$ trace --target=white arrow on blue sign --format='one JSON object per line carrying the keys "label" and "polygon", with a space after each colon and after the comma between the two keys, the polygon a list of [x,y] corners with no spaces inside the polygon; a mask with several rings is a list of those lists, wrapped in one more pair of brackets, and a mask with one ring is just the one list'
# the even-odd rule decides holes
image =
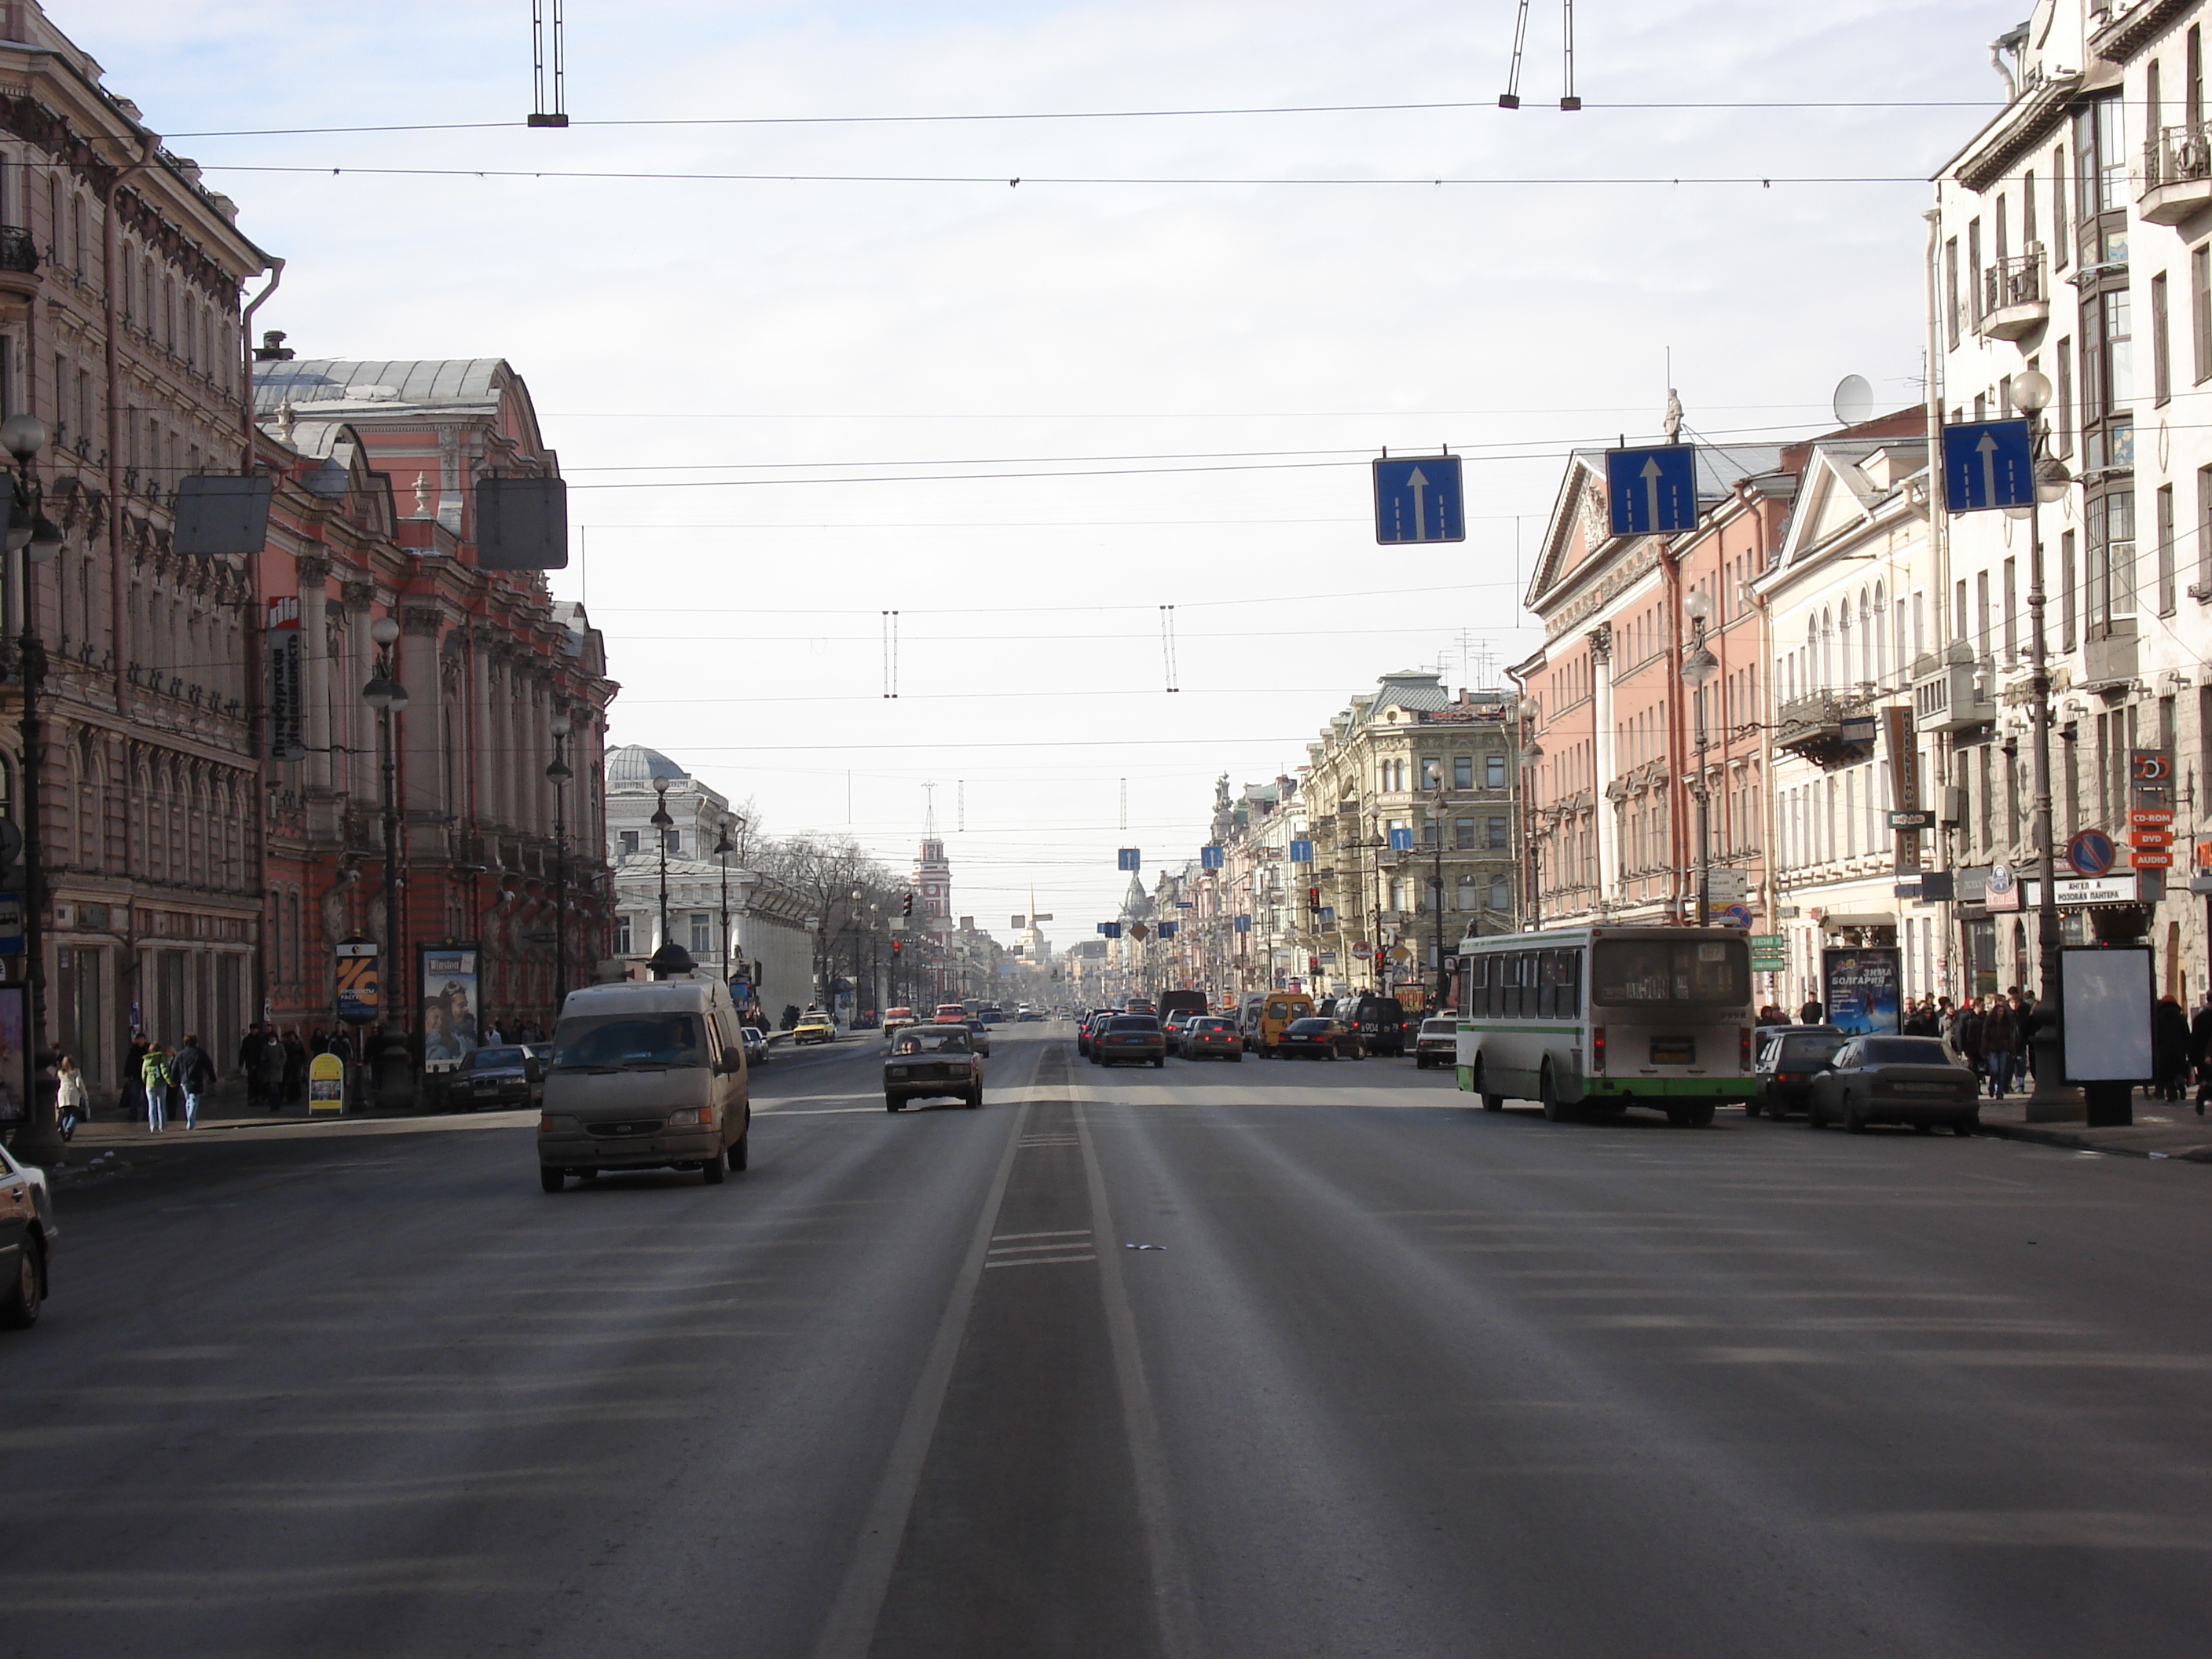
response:
{"label": "white arrow on blue sign", "polygon": [[1389,850],[1409,851],[1413,848],[1413,832],[1409,829],[1392,829],[1388,833]]}
{"label": "white arrow on blue sign", "polygon": [[1123,871],[1137,872],[1141,870],[1140,848],[1118,848],[1117,858],[1117,869]]}
{"label": "white arrow on blue sign", "polygon": [[2032,441],[2027,419],[1953,424],[1943,430],[1943,449],[1946,506],[1951,514],[2031,506],[2033,497]]}
{"label": "white arrow on blue sign", "polygon": [[1220,868],[1224,866],[1224,850],[1221,846],[1210,844],[1200,848],[1200,861],[1202,868],[1209,869]]}
{"label": "white arrow on blue sign", "polygon": [[1666,534],[1692,532],[1697,528],[1698,512],[1696,481],[1696,451],[1694,446],[1672,445],[1644,449],[1618,449],[1607,452],[1607,480],[1610,533],[1615,536]]}
{"label": "white arrow on blue sign", "polygon": [[1382,544],[1456,542],[1466,539],[1460,458],[1448,455],[1413,459],[1380,459],[1372,463],[1377,542]]}
{"label": "white arrow on blue sign", "polygon": [[1288,854],[1289,860],[1293,863],[1310,864],[1314,861],[1313,842],[1309,839],[1293,839],[1289,842]]}

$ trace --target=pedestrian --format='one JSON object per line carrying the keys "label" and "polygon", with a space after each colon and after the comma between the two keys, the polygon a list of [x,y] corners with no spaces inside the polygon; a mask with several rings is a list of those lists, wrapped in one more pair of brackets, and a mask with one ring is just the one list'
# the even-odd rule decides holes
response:
{"label": "pedestrian", "polygon": [[167,1119],[167,1103],[171,1078],[166,1051],[159,1042],[149,1041],[146,1047],[140,1070],[140,1079],[146,1106],[148,1128],[152,1133],[164,1133]]}
{"label": "pedestrian", "polygon": [[125,1055],[121,1073],[118,1106],[126,1121],[143,1109],[142,1069],[149,1045],[143,1032],[134,1030]]}
{"label": "pedestrian", "polygon": [[2208,988],[2202,1005],[2192,1019],[2191,1028],[2191,1061],[2197,1073],[2197,1085],[2196,1098],[2196,1115],[2204,1115],[2208,1095],[2212,1095],[2212,988]]}
{"label": "pedestrian", "polygon": [[213,1082],[215,1071],[197,1035],[187,1035],[173,1056],[172,1065],[174,1083],[182,1092],[185,1127],[188,1130],[195,1129],[201,1099]]}
{"label": "pedestrian", "polygon": [[501,1044],[504,1040],[500,1028],[495,1020],[488,1021],[483,1031],[482,1039],[483,1046],[495,1046]]}
{"label": "pedestrian", "polygon": [[252,1023],[240,1042],[237,1058],[244,1083],[248,1104],[264,1103],[261,1083],[263,1054],[269,1041],[268,1034],[261,1021]]}
{"label": "pedestrian", "polygon": [[1822,1023],[1823,1010],[1821,1003],[1816,999],[1808,998],[1800,1009],[1797,1024],[1807,1026],[1817,1025]]}
{"label": "pedestrian", "polygon": [[2159,1098],[2172,1102],[2180,1101],[2189,1070],[2191,1033],[2190,1020],[2173,994],[2168,993],[2154,1006],[2153,1028],[2154,1088]]}
{"label": "pedestrian", "polygon": [[58,1083],[57,1099],[60,1131],[64,1142],[72,1139],[77,1125],[89,1119],[88,1095],[82,1073],[70,1056],[64,1053],[58,1054],[56,1069]]}
{"label": "pedestrian", "polygon": [[299,1104],[304,1100],[308,1067],[309,1055],[295,1029],[287,1029],[283,1040],[283,1062],[282,1078],[282,1091],[284,1103]]}
{"label": "pedestrian", "polygon": [[2008,1097],[2019,1037],[2008,1002],[1993,994],[1982,1022],[1982,1045],[1990,1079],[1990,1098],[2002,1100]]}
{"label": "pedestrian", "polygon": [[2033,1078],[2034,1054],[2032,1040],[2039,1023],[2023,989],[2015,987],[2011,1001],[2011,1010],[2016,1039],[2014,1077],[2025,1079]]}
{"label": "pedestrian", "polygon": [[351,1039],[348,1033],[342,1028],[330,1033],[325,1051],[345,1063],[350,1064],[355,1058]]}
{"label": "pedestrian", "polygon": [[272,1026],[264,1028],[264,1041],[259,1052],[258,1061],[261,1096],[269,1110],[280,1110],[283,1103],[283,1082],[286,1067],[286,1052],[283,1042]]}
{"label": "pedestrian", "polygon": [[1969,997],[1961,1001],[1953,1027],[1953,1046],[1976,1075],[1978,1085],[1986,1085],[1986,1063],[1982,1042],[1984,1018],[1978,999]]}

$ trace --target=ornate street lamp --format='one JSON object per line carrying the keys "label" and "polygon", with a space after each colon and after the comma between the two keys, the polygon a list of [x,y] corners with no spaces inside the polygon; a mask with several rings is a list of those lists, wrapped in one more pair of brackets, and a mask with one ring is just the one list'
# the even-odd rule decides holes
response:
{"label": "ornate street lamp", "polygon": [[718,841],[712,851],[720,866],[720,896],[718,970],[726,987],[733,977],[731,969],[730,927],[727,874],[727,857],[734,849],[730,836],[731,818],[725,817],[721,822]]}
{"label": "ornate street lamp", "polygon": [[665,807],[665,796],[671,781],[665,775],[655,775],[652,781],[658,801],[650,822],[657,835],[659,877],[658,919],[661,942],[648,961],[648,968],[657,980],[691,972],[696,965],[689,952],[675,942],[670,930],[668,907],[667,861],[669,831],[675,823]]}
{"label": "ornate street lamp", "polygon": [[1696,926],[1704,927],[1710,924],[1710,799],[1706,762],[1708,735],[1705,687],[1718,672],[1719,664],[1705,643],[1707,625],[1712,611],[1711,598],[1701,590],[1690,592],[1682,606],[1692,628],[1691,638],[1680,668],[1681,678],[1693,688],[1696,773],[1692,794],[1696,805],[1697,870]]}

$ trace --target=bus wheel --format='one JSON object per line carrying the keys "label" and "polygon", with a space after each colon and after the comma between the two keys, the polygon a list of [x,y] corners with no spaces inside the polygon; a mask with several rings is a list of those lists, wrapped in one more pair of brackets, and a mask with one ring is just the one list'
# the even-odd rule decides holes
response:
{"label": "bus wheel", "polygon": [[1501,1112],[1504,1098],[1502,1095],[1487,1092],[1483,1068],[1479,1060],[1474,1073],[1473,1089],[1480,1097],[1483,1109],[1488,1112]]}
{"label": "bus wheel", "polygon": [[1553,1071],[1547,1061],[1542,1068],[1540,1081],[1540,1099],[1543,1115],[1547,1121],[1557,1123],[1569,1121],[1571,1115],[1568,1108],[1559,1099]]}

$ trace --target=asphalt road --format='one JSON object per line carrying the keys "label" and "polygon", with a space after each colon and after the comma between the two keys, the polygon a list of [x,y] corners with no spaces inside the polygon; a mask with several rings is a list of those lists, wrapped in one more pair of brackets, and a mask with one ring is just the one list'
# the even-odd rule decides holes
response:
{"label": "asphalt road", "polygon": [[1408,1061],[1216,1064],[1101,1073],[1037,1027],[1001,1032],[985,1107],[880,1110],[873,1043],[780,1058],[757,1076],[752,1169],[719,1188],[660,1174],[539,1193],[526,1129],[167,1146],[64,1197],[65,1244],[46,1320],[0,1342],[0,1656],[2192,1656],[2211,1651],[2212,1170],[1983,1140],[1821,1133],[1727,1115],[1710,1131],[1486,1115]]}

